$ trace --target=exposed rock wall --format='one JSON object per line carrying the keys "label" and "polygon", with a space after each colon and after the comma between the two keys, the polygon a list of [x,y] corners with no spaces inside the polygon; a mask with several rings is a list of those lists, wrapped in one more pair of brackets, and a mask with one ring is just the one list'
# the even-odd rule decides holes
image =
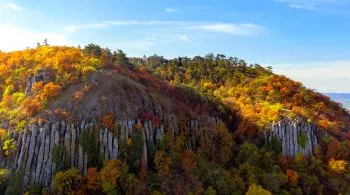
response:
{"label": "exposed rock wall", "polygon": [[266,142],[270,142],[274,138],[278,138],[282,146],[282,154],[292,157],[300,153],[304,154],[304,155],[308,156],[312,155],[315,148],[318,144],[316,133],[317,132],[315,124],[308,122],[304,120],[282,120],[277,123],[273,123],[270,131],[264,134]]}
{"label": "exposed rock wall", "polygon": [[[27,127],[22,135],[18,137],[18,149],[13,169],[21,172],[23,177],[22,187],[25,189],[32,183],[36,183],[42,186],[49,187],[54,175],[57,170],[57,165],[53,159],[53,149],[56,145],[64,147],[66,156],[70,166],[78,168],[85,176],[87,173],[87,167],[88,161],[87,153],[81,145],[79,139],[83,131],[97,132],[95,138],[100,154],[104,154],[104,160],[118,159],[120,151],[119,150],[121,142],[126,144],[129,137],[136,131],[141,131],[142,135],[144,148],[141,156],[143,163],[147,164],[147,144],[154,143],[158,140],[162,139],[165,133],[165,128],[175,136],[181,129],[190,131],[191,140],[195,146],[195,141],[199,136],[196,130],[202,127],[216,126],[220,119],[208,117],[205,121],[201,122],[198,120],[192,120],[184,122],[179,121],[174,117],[169,117],[169,119],[158,125],[154,125],[151,121],[144,121],[141,128],[135,125],[142,120],[127,120],[119,121],[114,124],[120,128],[118,135],[105,128],[101,128],[94,122],[83,121],[79,123],[75,123],[69,124],[63,121],[46,122],[39,124],[32,124]],[[60,155],[59,159],[65,158]]]}

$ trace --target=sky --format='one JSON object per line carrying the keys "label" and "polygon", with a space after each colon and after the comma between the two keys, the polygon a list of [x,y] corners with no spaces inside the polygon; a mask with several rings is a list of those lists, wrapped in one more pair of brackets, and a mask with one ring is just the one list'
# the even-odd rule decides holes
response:
{"label": "sky", "polygon": [[156,54],[169,58],[184,56],[192,57],[198,55],[204,55],[210,52],[224,54],[241,58],[250,63],[256,63],[266,66],[272,66],[274,71],[301,82],[308,87],[321,92],[350,92],[350,0],[196,0],[101,0],[97,1],[81,0],[44,0],[0,0],[0,50],[5,51],[19,50],[28,47],[35,47],[37,42],[42,42],[46,37],[50,45],[62,45],[83,46],[91,42],[113,49],[122,49],[129,56],[147,56]]}

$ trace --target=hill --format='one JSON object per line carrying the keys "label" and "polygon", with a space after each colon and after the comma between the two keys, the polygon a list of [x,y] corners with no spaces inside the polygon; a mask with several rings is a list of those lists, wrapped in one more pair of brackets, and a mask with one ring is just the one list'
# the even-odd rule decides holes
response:
{"label": "hill", "polygon": [[147,194],[186,194],[190,193],[207,194],[254,194],[254,190],[282,194],[348,193],[350,152],[348,152],[349,140],[350,115],[340,104],[321,94],[308,89],[301,84],[283,76],[274,74],[270,67],[265,68],[257,64],[249,64],[237,58],[209,54],[203,57],[166,59],[157,55],[141,58],[128,58],[121,50],[113,51],[90,43],[83,49],[72,47],[41,46],[33,49],[0,54],[0,78],[1,100],[0,104],[1,130],[1,163],[3,168],[1,172],[1,191],[8,194],[27,191],[31,193],[43,192],[63,194],[72,192],[81,194],[100,193]]}

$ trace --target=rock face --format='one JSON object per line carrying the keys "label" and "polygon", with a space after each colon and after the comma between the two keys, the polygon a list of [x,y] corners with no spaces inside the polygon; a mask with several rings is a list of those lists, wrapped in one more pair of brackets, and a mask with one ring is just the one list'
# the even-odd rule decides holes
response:
{"label": "rock face", "polygon": [[25,91],[25,94],[29,96],[32,95],[32,88],[34,84],[41,81],[42,82],[47,82],[51,79],[48,73],[44,70],[39,70],[39,71],[35,76],[34,74],[30,75],[27,79],[27,83]]}
{"label": "rock face", "polygon": [[315,124],[309,123],[304,120],[300,119],[298,120],[282,120],[277,123],[273,123],[270,132],[264,133],[265,139],[267,142],[271,142],[272,139],[276,138],[280,141],[282,148],[282,154],[292,157],[300,153],[309,156],[313,155],[313,152],[318,143],[316,134],[317,130]]}
{"label": "rock face", "polygon": [[[204,127],[212,127],[217,125],[220,119],[208,117],[202,121],[196,120],[191,120],[187,122],[183,122],[177,121],[175,117],[171,117],[167,120],[164,120],[163,123],[155,125],[150,121],[143,121],[139,119],[135,120],[129,120],[117,121],[115,125],[119,127],[120,133],[114,133],[106,128],[101,128],[94,122],[88,122],[84,120],[79,123],[67,123],[63,121],[43,122],[40,124],[31,124],[22,135],[18,136],[18,147],[17,158],[12,169],[20,171],[23,177],[22,188],[27,189],[29,185],[35,183],[45,187],[50,187],[52,179],[58,168],[55,159],[66,160],[70,167],[75,167],[79,169],[83,175],[87,175],[88,154],[82,145],[79,139],[83,132],[94,132],[96,143],[96,147],[100,153],[104,155],[104,160],[118,159],[120,144],[126,144],[128,138],[137,132],[142,134],[144,148],[141,155],[141,161],[147,166],[147,145],[152,144],[164,137],[164,129],[168,129],[174,135],[179,134],[180,128],[190,132],[192,146],[199,137],[198,129]],[[65,152],[59,156],[54,158],[53,151],[56,146],[63,148]],[[142,123],[144,125],[135,125]]]}

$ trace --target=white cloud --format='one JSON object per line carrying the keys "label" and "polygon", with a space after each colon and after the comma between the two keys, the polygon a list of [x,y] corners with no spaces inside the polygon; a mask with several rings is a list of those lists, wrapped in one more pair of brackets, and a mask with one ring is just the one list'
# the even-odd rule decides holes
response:
{"label": "white cloud", "polygon": [[48,40],[49,44],[56,45],[66,45],[68,44],[66,38],[61,34],[55,33],[51,33],[37,32],[26,29],[13,26],[6,25],[0,23],[0,50],[7,51],[19,50],[24,49],[28,47],[35,47],[37,42],[42,42],[45,38]]}
{"label": "white cloud", "polygon": [[171,13],[175,12],[176,10],[172,8],[166,8],[164,11],[164,12]]}
{"label": "white cloud", "polygon": [[146,40],[151,41],[156,41],[158,39],[155,37],[147,37]]}
{"label": "white cloud", "polygon": [[103,29],[112,26],[139,26],[144,25],[142,26],[161,25],[185,25],[186,23],[187,22],[175,21],[165,21],[151,20],[147,21],[129,20],[113,20],[109,21],[104,21],[99,23],[89,24],[75,25],[71,25],[64,27],[64,30],[70,32],[74,32],[79,30],[88,29]]}
{"label": "white cloud", "polygon": [[14,10],[19,10],[24,9],[22,7],[14,3],[7,3],[3,5],[3,7]]}
{"label": "white cloud", "polygon": [[258,25],[250,23],[241,24],[225,23],[212,23],[197,21],[173,21],[151,20],[146,21],[132,20],[114,20],[110,21],[104,21],[100,23],[91,24],[73,25],[68,26],[63,29],[69,32],[73,32],[84,29],[102,29],[113,26],[154,26],[158,27],[165,26],[170,26],[176,28],[184,28],[194,30],[208,31],[220,33],[225,33],[237,36],[251,36],[259,34],[263,31],[262,27]]}
{"label": "white cloud", "polygon": [[179,39],[183,41],[191,41],[191,39],[186,35],[179,35]]}
{"label": "white cloud", "polygon": [[288,7],[296,9],[300,9],[312,11],[317,11],[333,13],[341,13],[343,14],[348,12],[350,7],[350,5],[349,1],[345,0],[274,0],[272,1],[283,3],[287,5]]}
{"label": "white cloud", "polygon": [[310,10],[316,10],[316,7],[314,5],[306,4],[302,4],[292,3],[287,5],[289,6],[287,7],[299,9]]}
{"label": "white cloud", "polygon": [[241,24],[221,23],[214,23],[216,24],[211,24],[201,25],[194,27],[196,28],[208,31],[224,33],[226,33],[238,36],[250,36],[259,34],[262,32],[262,28],[260,26],[253,24],[247,23],[249,24]]}
{"label": "white cloud", "polygon": [[297,64],[280,64],[272,65],[274,72],[285,75],[295,80],[302,82],[306,86],[310,88],[315,89],[321,92],[350,92],[350,60],[346,61],[320,62],[307,63]]}

